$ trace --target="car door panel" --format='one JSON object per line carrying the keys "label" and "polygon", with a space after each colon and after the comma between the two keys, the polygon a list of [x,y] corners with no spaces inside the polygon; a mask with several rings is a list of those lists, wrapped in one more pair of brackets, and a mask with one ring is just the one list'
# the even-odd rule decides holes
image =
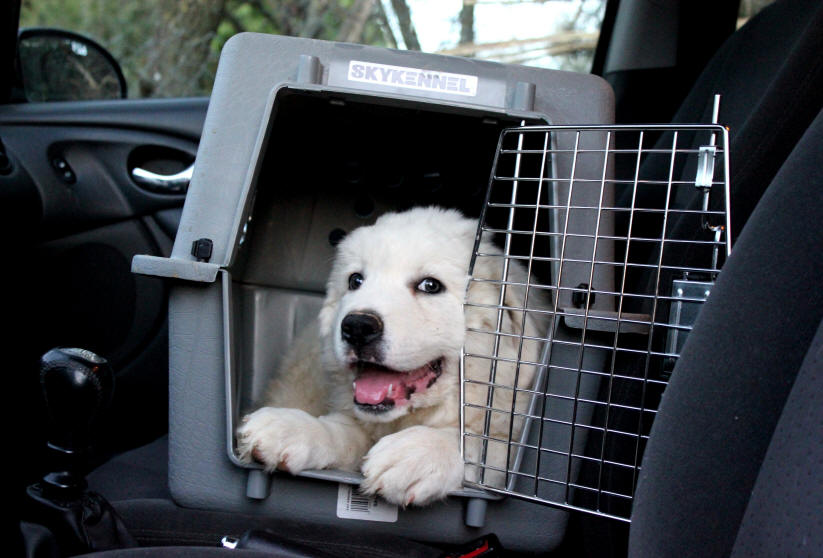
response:
{"label": "car door panel", "polygon": [[134,254],[169,255],[186,194],[157,192],[136,183],[129,174],[137,165],[168,176],[193,163],[207,107],[208,99],[164,101],[126,101],[0,106],[0,137],[13,166],[11,172],[0,178],[3,223],[7,238],[13,237],[21,273],[10,279],[19,339],[17,350],[25,378],[24,398],[38,435],[26,439],[35,455],[42,449],[46,428],[37,382],[37,357],[52,346],[77,346],[90,349],[109,359],[117,374],[115,396],[98,441],[98,459],[145,442],[165,432],[167,421],[167,290],[159,279],[133,275],[129,269]]}

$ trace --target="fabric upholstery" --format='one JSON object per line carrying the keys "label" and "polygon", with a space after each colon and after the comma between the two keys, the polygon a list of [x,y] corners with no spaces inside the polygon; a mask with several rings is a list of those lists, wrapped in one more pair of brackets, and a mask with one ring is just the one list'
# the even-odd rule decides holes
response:
{"label": "fabric upholstery", "polygon": [[[728,39],[706,67],[673,118],[672,123],[711,123],[714,94],[721,94],[719,123],[729,128],[732,232],[732,238],[738,238],[754,207],[797,142],[823,105],[823,32],[823,5],[817,0],[779,0],[759,13]],[[641,175],[652,177],[667,176],[669,162],[664,158],[652,158],[641,168]],[[695,168],[678,168],[676,176],[694,178]],[[671,137],[666,136],[657,143],[663,148],[671,145]],[[684,206],[688,201],[678,200]]]}
{"label": "fabric upholstery", "polygon": [[756,482],[732,552],[732,558],[752,556],[806,556],[819,555],[823,546],[823,442],[823,349],[823,326],[822,322],[793,387],[779,421]]}
{"label": "fabric upholstery", "polygon": [[634,504],[629,556],[725,556],[729,555],[772,435],[805,354],[823,314],[823,177],[818,170],[823,167],[823,113],[819,114],[756,208],[687,342],[664,396],[645,452]]}

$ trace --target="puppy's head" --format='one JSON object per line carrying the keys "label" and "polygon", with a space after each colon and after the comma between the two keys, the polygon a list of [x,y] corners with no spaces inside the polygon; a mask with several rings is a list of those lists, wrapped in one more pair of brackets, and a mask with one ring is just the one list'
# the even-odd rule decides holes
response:
{"label": "puppy's head", "polygon": [[454,211],[432,208],[418,208],[406,212],[385,214],[374,225],[353,230],[339,245],[327,288],[327,294],[320,316],[321,333],[330,340],[337,364],[350,374],[355,413],[362,420],[385,422],[395,420],[416,408],[433,406],[455,397],[458,384],[460,351],[465,335],[465,324],[462,305],[466,286],[468,266],[477,224]]}

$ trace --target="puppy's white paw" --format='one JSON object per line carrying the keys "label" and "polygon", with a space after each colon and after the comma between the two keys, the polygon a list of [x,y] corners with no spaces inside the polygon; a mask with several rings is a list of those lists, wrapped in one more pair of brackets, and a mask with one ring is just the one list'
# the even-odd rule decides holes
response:
{"label": "puppy's white paw", "polygon": [[299,409],[264,407],[244,417],[243,423],[237,431],[239,458],[248,464],[256,461],[262,463],[266,471],[283,470],[296,474],[307,469],[320,469],[329,466],[334,457],[330,447],[329,435],[323,424],[316,418]]}
{"label": "puppy's white paw", "polygon": [[439,429],[423,426],[415,426],[381,438],[366,455],[362,470],[365,479],[360,488],[365,494],[378,494],[391,503],[403,506],[414,504],[421,506],[445,497],[448,492],[460,488],[463,480],[463,464],[459,451],[459,440],[455,429]]}

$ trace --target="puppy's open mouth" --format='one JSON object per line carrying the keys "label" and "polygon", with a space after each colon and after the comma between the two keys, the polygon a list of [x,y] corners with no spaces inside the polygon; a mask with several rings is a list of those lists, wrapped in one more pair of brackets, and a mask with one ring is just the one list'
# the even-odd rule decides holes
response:
{"label": "puppy's open mouth", "polygon": [[442,371],[442,358],[430,362],[423,366],[409,371],[397,371],[376,364],[360,362],[355,364],[357,372],[353,385],[354,395],[354,401],[360,409],[368,412],[381,413],[389,410],[396,406],[407,404],[413,394],[423,392],[436,382]]}

